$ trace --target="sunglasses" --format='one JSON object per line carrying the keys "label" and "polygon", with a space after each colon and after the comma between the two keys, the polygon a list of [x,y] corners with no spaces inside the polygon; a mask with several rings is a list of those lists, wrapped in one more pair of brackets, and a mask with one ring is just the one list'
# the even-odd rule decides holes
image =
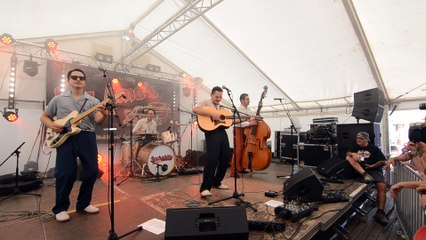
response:
{"label": "sunglasses", "polygon": [[73,80],[77,80],[78,79],[82,81],[86,80],[87,79],[83,76],[76,76],[74,75],[69,77]]}

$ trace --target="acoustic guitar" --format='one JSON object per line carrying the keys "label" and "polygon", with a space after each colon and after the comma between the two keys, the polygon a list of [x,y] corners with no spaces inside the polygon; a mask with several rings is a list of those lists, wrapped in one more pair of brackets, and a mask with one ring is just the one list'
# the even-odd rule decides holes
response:
{"label": "acoustic guitar", "polygon": [[[220,116],[219,120],[215,120],[210,116],[201,115],[197,115],[198,124],[201,130],[206,131],[212,131],[216,129],[221,126],[228,128],[232,125],[232,120],[234,117],[230,111],[226,109],[224,109],[218,110],[212,107],[204,106],[200,108],[202,108],[207,111],[213,112],[214,111],[219,112]],[[241,116],[241,120],[246,120],[250,117],[248,116]],[[256,120],[260,120],[263,118],[259,117],[256,117]]]}
{"label": "acoustic guitar", "polygon": [[[46,138],[45,142],[47,146],[52,148],[56,148],[63,144],[70,136],[78,134],[81,130],[77,126],[81,120],[96,110],[99,106],[110,102],[112,100],[107,98],[101,102],[97,105],[92,107],[79,115],[77,110],[72,112],[66,117],[61,119],[56,120],[53,122],[59,125],[63,125],[63,130],[59,133],[54,131],[50,128],[47,128],[46,133]],[[118,99],[124,96],[122,94],[114,99]]]}

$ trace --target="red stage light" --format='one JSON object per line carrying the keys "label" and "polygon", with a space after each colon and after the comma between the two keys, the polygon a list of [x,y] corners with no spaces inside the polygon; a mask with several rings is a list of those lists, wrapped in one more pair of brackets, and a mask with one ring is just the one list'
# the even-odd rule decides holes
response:
{"label": "red stage light", "polygon": [[13,37],[9,34],[5,33],[1,35],[1,40],[3,44],[9,46],[7,45],[11,45],[14,41]]}
{"label": "red stage light", "polygon": [[45,42],[46,49],[47,49],[52,52],[55,52],[57,49],[57,44],[55,40],[51,39],[47,39]]}
{"label": "red stage light", "polygon": [[11,122],[15,122],[19,117],[17,111],[16,112],[10,111],[5,111],[3,115],[3,116],[7,121]]}

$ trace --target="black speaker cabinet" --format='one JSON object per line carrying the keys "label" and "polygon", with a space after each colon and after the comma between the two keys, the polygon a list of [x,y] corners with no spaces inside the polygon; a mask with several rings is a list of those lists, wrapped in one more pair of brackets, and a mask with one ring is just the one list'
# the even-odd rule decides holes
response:
{"label": "black speaker cabinet", "polygon": [[337,149],[335,145],[319,144],[300,144],[298,145],[299,151],[299,162],[303,162],[303,165],[310,166],[317,166],[323,162],[327,159],[332,157],[336,155],[338,153],[335,153]]}
{"label": "black speaker cabinet", "polygon": [[365,123],[363,124],[337,124],[337,133],[338,155],[341,159],[346,157],[346,152],[348,151],[349,147],[356,144],[356,134],[361,131],[364,131],[370,134],[370,142],[381,149],[381,136],[380,125],[377,123]]}
{"label": "black speaker cabinet", "polygon": [[290,159],[297,160],[298,156],[297,155],[297,153],[298,135],[296,134],[290,135],[292,134],[282,134],[281,137],[281,157],[286,159]]}
{"label": "black speaker cabinet", "polygon": [[373,122],[380,122],[383,115],[385,101],[383,92],[377,88],[367,90],[363,91],[354,93],[354,106],[352,114],[355,118],[362,119]]}
{"label": "black speaker cabinet", "polygon": [[249,233],[246,211],[244,207],[216,207],[212,208],[185,208],[173,209],[171,208],[166,210],[166,219],[165,240],[212,240],[223,239],[232,240],[230,239],[243,240],[248,239]]}
{"label": "black speaker cabinet", "polygon": [[351,179],[353,176],[353,171],[352,167],[346,159],[335,157],[337,158],[330,158],[326,160],[321,164],[317,167],[317,172],[327,178],[347,179]]}
{"label": "black speaker cabinet", "polygon": [[284,187],[283,188],[283,192],[285,200],[297,200],[303,202],[320,202],[324,187],[318,178],[314,174],[310,168],[305,168],[294,175],[288,179],[283,183]]}

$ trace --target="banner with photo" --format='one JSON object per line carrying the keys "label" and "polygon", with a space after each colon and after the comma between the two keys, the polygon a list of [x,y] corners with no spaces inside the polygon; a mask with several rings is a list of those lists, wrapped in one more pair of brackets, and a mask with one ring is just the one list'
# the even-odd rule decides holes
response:
{"label": "banner with photo", "polygon": [[[55,96],[61,94],[61,79],[65,79],[65,89],[68,90],[67,77],[68,71],[75,68],[80,68],[86,73],[87,79],[85,90],[91,95],[97,98],[101,101],[108,96],[107,82],[111,83],[115,96],[122,94],[126,97],[118,98],[115,102],[116,108],[114,111],[114,127],[118,129],[115,132],[115,138],[124,141],[129,140],[131,128],[140,119],[145,117],[147,109],[154,109],[156,113],[155,119],[160,133],[169,129],[174,123],[179,122],[179,116],[176,106],[179,106],[179,83],[145,77],[129,73],[123,73],[106,71],[105,77],[103,72],[96,68],[54,61],[47,61],[47,81],[46,98],[47,104]],[[104,130],[107,126],[107,122],[102,126],[97,127],[96,133],[98,140],[106,140],[109,134]],[[116,78],[118,81],[111,81]],[[121,124],[119,127],[119,120]]]}

